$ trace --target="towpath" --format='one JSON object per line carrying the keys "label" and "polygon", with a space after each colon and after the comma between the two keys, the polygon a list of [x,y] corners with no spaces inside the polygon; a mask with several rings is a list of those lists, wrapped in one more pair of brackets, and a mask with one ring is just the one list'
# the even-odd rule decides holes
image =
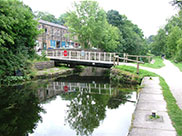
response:
{"label": "towpath", "polygon": [[[152,77],[152,79],[148,78],[150,77],[145,77],[142,82],[142,86],[145,86],[141,90],[135,111],[134,116],[134,118],[131,131],[130,131],[128,136],[176,136],[176,132],[168,115],[166,107],[166,103],[163,97],[162,91],[160,86],[159,83],[159,78],[157,77]],[[151,119],[151,112],[152,110],[156,110],[157,111],[157,115],[161,118],[155,119]]]}
{"label": "towpath", "polygon": [[[182,108],[182,72],[168,60],[165,60],[164,58],[164,62],[165,66],[159,69],[156,69],[144,67],[140,66],[140,69],[142,69],[150,71],[155,73],[163,77],[167,83],[171,91],[177,102],[177,104],[181,110]],[[123,64],[126,65],[135,66],[136,68],[136,65],[134,64],[124,63],[120,63],[122,66]]]}

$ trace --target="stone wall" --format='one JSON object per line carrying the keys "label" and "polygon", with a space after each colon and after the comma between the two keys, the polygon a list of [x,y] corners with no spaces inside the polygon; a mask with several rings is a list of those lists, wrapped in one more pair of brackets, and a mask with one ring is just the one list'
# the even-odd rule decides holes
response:
{"label": "stone wall", "polygon": [[34,64],[34,67],[38,70],[46,69],[55,67],[55,65],[54,61],[46,61],[44,62],[38,62]]}

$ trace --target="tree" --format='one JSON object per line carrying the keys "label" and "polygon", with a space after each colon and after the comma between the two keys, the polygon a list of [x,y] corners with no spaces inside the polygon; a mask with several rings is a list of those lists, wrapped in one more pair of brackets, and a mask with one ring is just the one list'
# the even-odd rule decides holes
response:
{"label": "tree", "polygon": [[106,24],[104,32],[103,30],[104,34],[104,37],[103,35],[102,41],[99,45],[99,47],[105,51],[111,52],[115,51],[115,50],[117,47],[119,43],[118,41],[119,37],[119,32],[118,28],[111,25],[107,23]]}
{"label": "tree", "polygon": [[109,23],[116,27],[120,30],[119,42],[118,47],[116,50],[117,52],[123,54],[121,53],[138,54],[145,54],[146,52],[146,42],[144,38],[143,37],[143,32],[139,29],[137,25],[133,24],[132,22],[128,20],[126,16],[122,15],[120,15],[118,11],[112,10],[111,10],[107,12],[107,19]]}
{"label": "tree", "polygon": [[174,0],[171,2],[173,6],[175,5],[179,7],[180,8],[182,8],[182,0]]}
{"label": "tree", "polygon": [[[67,13],[66,21],[66,25],[68,26],[70,33],[71,31],[72,36],[77,36],[79,43],[85,48],[89,48],[93,46],[96,47],[98,47],[100,43],[104,43],[103,38],[106,34],[105,32],[107,31],[106,28],[108,26],[107,24],[106,15],[105,11],[101,9],[96,1],[91,1],[85,0],[74,4],[75,11],[71,11]],[[109,39],[112,40],[114,39]]]}
{"label": "tree", "polygon": [[33,133],[33,130],[37,127],[37,123],[41,120],[40,112],[44,112],[44,111],[40,105],[39,100],[36,94],[38,87],[35,88],[34,83],[29,83],[24,85],[4,87],[0,88],[0,105],[1,109],[0,116],[1,123],[0,128],[0,134],[4,136],[24,136],[29,134],[27,133]]}
{"label": "tree", "polygon": [[17,0],[7,0],[5,1],[0,1],[0,30],[0,77],[1,75],[0,80],[4,79],[6,76],[10,76],[14,75],[16,70],[22,70],[25,74],[24,70],[28,69],[27,68],[27,59],[28,59],[34,55],[34,50],[35,42],[39,33],[39,31],[37,28],[38,22],[35,20],[31,10],[28,6],[25,5],[21,2]]}
{"label": "tree", "polygon": [[167,46],[167,53],[168,57],[173,58],[175,58],[176,53],[177,49],[177,44],[178,40],[182,37],[182,30],[177,26],[175,26],[172,30],[172,31],[168,36],[166,44]]}
{"label": "tree", "polygon": [[180,38],[177,42],[177,52],[175,56],[175,60],[178,62],[181,62],[182,60],[182,38]]}
{"label": "tree", "polygon": [[152,38],[153,40],[153,41],[150,46],[151,52],[153,54],[157,56],[161,56],[162,54],[166,54],[166,42],[167,38],[166,33],[164,29],[160,29],[158,32],[158,34]]}
{"label": "tree", "polygon": [[63,15],[62,13],[58,19],[59,23],[59,24],[64,25],[66,21],[65,20],[67,16],[67,14],[65,12]]}
{"label": "tree", "polygon": [[35,13],[34,11],[34,14],[37,19],[41,19],[46,21],[58,24],[61,24],[59,20],[53,15],[47,12],[36,11]]}

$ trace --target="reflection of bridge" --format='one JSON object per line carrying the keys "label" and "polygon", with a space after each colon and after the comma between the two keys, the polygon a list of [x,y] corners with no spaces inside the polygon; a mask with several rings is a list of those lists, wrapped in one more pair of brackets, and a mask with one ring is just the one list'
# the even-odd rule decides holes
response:
{"label": "reflection of bridge", "polygon": [[43,88],[39,90],[38,95],[41,101],[43,101],[54,96],[58,95],[62,93],[70,93],[80,91],[78,92],[84,91],[89,94],[93,94],[108,95],[113,95],[117,94],[117,90],[112,89],[110,84],[103,84],[87,83],[75,83],[59,82],[53,82],[49,84],[48,84],[46,88]]}
{"label": "reflection of bridge", "polygon": [[90,66],[103,67],[107,67],[109,68],[113,66],[114,62],[115,53],[99,52],[84,51],[66,50],[47,50],[46,53],[47,58],[51,58],[50,59],[55,61],[56,62],[64,63],[74,65],[83,65]]}

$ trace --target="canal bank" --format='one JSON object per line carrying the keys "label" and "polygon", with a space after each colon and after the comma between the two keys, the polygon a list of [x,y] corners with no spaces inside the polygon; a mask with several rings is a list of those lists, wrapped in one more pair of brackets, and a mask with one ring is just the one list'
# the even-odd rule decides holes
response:
{"label": "canal bank", "polygon": [[[167,106],[162,93],[161,87],[159,84],[160,82],[158,77],[154,77],[150,78],[149,77],[145,77],[140,85],[144,87],[140,90],[139,97],[135,111],[133,115],[133,119],[131,131],[129,132],[128,136],[165,136],[176,136],[176,132],[172,124],[171,120],[168,115],[166,106]],[[153,113],[153,117],[152,115]]]}
{"label": "canal bank", "polygon": [[[163,78],[156,74],[142,69],[140,69],[140,72],[138,76],[142,79],[145,77],[159,77],[160,81],[160,85],[162,88],[162,90],[163,96],[167,104],[166,109],[167,107],[168,116],[169,114],[171,121],[172,119],[172,124],[174,128],[175,126],[176,132],[177,132],[179,136],[181,136],[181,129],[182,131],[181,126],[182,126],[181,123],[181,111],[177,105],[175,100],[166,82]],[[132,74],[136,74],[136,68],[132,66],[120,65],[121,66],[116,66],[115,68],[120,70],[130,72]],[[148,135],[147,131],[146,134],[147,135]]]}
{"label": "canal bank", "polygon": [[[64,76],[46,81],[40,79],[40,81],[26,83],[22,85],[0,88],[0,99],[1,103],[0,116],[2,126],[0,130],[4,135],[20,135],[45,136],[52,135],[56,136],[63,135],[88,135],[96,136],[101,135],[110,136],[127,135],[131,124],[132,114],[134,112],[136,100],[136,87],[130,86],[120,87],[111,84],[108,74],[106,75],[108,71],[97,68],[86,68],[81,73],[74,75]],[[13,121],[16,117],[17,121]],[[22,127],[24,126],[31,126],[29,127]],[[15,129],[20,128],[22,129]],[[11,130],[13,131],[6,131]]]}

